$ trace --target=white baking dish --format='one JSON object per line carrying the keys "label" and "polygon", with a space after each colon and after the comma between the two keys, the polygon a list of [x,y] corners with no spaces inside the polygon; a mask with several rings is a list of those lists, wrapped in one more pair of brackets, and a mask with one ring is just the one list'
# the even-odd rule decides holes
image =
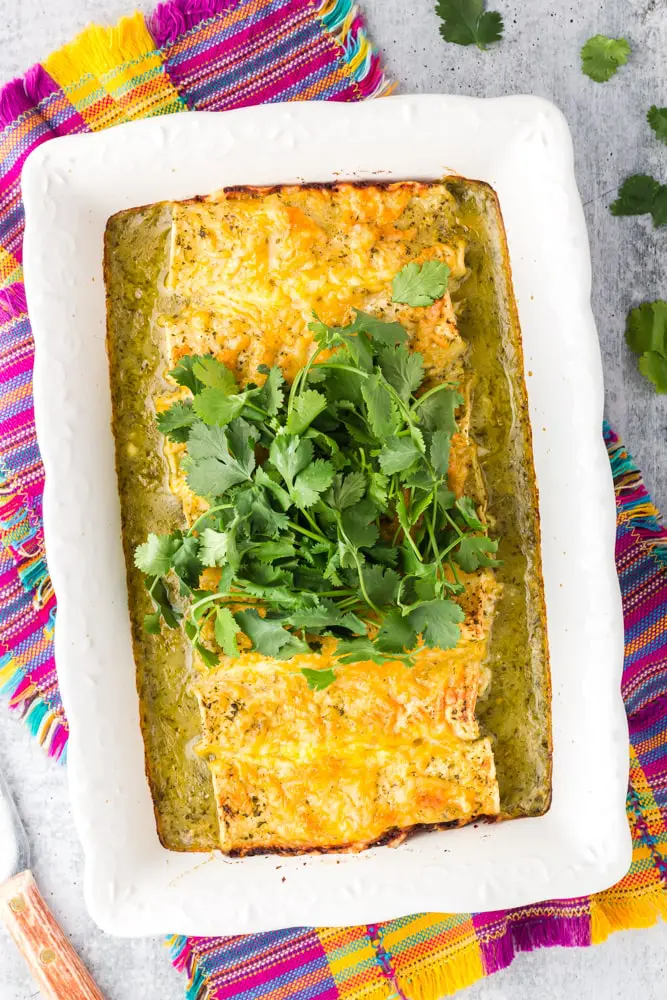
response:
{"label": "white baking dish", "polygon": [[[570,136],[562,116],[552,105],[530,96],[487,100],[437,96],[406,96],[353,105],[304,103],[264,106],[220,114],[177,114],[45,143],[32,153],[24,169],[26,290],[36,343],[35,404],[39,440],[46,470],[44,513],[48,560],[58,598],[56,659],[71,730],[69,773],[74,814],[86,855],[85,892],[91,914],[104,930],[124,936],[173,932],[202,935],[254,932],[283,926],[367,923],[418,911],[480,911],[599,891],[626,873],[632,852],[624,807],[628,768],[627,727],[620,691],[623,643],[621,604],[614,562],[615,512],[610,470],[601,435],[603,392],[600,352],[590,305],[590,262],[585,224],[574,178]],[[553,687],[553,805],[545,817],[418,835],[397,849],[378,847],[358,855],[230,858],[170,853],[158,841],[144,763],[129,621],[112,435],[102,259],[104,229],[109,216],[121,209],[167,199],[183,199],[227,185],[254,185],[353,178],[433,179],[449,171],[489,182],[497,191],[505,221],[523,338],[539,492]]]}

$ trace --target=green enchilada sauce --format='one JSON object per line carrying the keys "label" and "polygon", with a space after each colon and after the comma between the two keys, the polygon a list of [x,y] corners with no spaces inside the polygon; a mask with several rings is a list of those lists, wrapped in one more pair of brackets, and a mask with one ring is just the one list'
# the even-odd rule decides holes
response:
{"label": "green enchilada sauce", "polygon": [[[550,794],[550,719],[548,667],[542,618],[536,515],[532,502],[531,454],[521,366],[520,339],[502,254],[503,239],[492,194],[482,185],[454,180],[448,184],[456,197],[455,209],[426,227],[407,209],[398,224],[407,227],[417,222],[413,251],[430,242],[464,234],[469,275],[452,293],[459,306],[459,329],[469,345],[469,365],[474,374],[473,429],[488,493],[492,533],[501,536],[497,577],[503,587],[489,647],[490,687],[477,705],[482,731],[493,737],[502,811],[511,815],[540,814],[548,805]],[[141,574],[133,567],[133,550],[151,532],[168,532],[184,520],[179,502],[170,494],[161,440],[155,426],[152,398],[166,388],[162,376],[166,366],[155,318],[170,307],[162,292],[170,221],[168,206],[123,212],[109,221],[106,238],[109,355],[124,546],[128,570],[128,591],[147,768],[161,841],[174,850],[208,849],[217,845],[217,821],[211,780],[207,767],[192,750],[200,735],[199,712],[189,689],[193,674],[189,654],[179,631],[153,636],[143,632],[143,616],[151,610]]]}

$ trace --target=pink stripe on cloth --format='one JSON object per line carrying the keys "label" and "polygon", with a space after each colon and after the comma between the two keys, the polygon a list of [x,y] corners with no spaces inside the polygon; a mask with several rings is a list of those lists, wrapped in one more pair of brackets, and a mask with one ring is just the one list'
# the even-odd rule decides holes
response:
{"label": "pink stripe on cloth", "polygon": [[[274,5],[270,4],[250,10],[246,18],[227,28],[222,25],[218,38],[205,47],[200,44],[195,46],[192,55],[172,64],[169,71],[183,83],[192,86],[200,76],[204,78],[218,74],[225,66],[224,56],[229,56],[231,65],[247,65],[256,54],[265,52],[271,42],[275,43],[280,34],[297,30],[300,24],[311,22],[313,15],[312,8],[301,0],[287,0],[287,2]],[[266,68],[259,74],[262,78],[274,67]],[[216,80],[216,90],[222,86],[224,81]],[[246,77],[252,77],[250,70],[246,67]]]}
{"label": "pink stripe on cloth", "polygon": [[311,974],[315,984],[330,977],[323,946],[314,934],[308,933],[306,947],[297,947],[290,955],[274,955],[272,962],[266,962],[266,955],[259,955],[257,964],[263,966],[255,972],[251,971],[251,963],[246,962],[233,968],[232,973],[216,984],[216,1000],[223,1000],[236,996],[239,991],[258,997],[264,992],[261,987],[283,977],[289,977],[290,972],[295,972],[312,963],[323,963],[320,969],[314,968]]}
{"label": "pink stripe on cloth", "polygon": [[41,631],[48,621],[49,617],[49,612],[44,609],[40,609],[34,613],[34,617],[26,619],[23,625],[16,624],[15,629],[8,628],[5,630],[3,621],[2,642],[15,649],[19,645],[27,640],[38,631]]}
{"label": "pink stripe on cloth", "polygon": [[0,289],[0,324],[8,322],[27,314],[27,303],[25,293],[25,288],[23,282],[17,282],[4,289]]}
{"label": "pink stripe on cloth", "polygon": [[[321,52],[314,59],[310,50],[305,50],[301,56],[287,58],[284,63],[275,63],[275,79],[267,81],[261,89],[256,89],[256,81],[248,81],[242,86],[225,97],[225,106],[237,108],[270,102],[280,96],[290,85],[290,78],[279,74],[288,67],[290,71],[300,69],[300,75],[311,75],[324,68],[335,63],[330,51],[325,50]],[[206,102],[203,106],[206,110],[215,110],[218,102],[214,99]]]}
{"label": "pink stripe on cloth", "polygon": [[9,381],[24,373],[32,372],[33,366],[33,356],[31,352],[29,355],[25,355],[16,360],[8,359],[9,363],[3,368],[3,359],[0,354],[0,382],[4,382]]}

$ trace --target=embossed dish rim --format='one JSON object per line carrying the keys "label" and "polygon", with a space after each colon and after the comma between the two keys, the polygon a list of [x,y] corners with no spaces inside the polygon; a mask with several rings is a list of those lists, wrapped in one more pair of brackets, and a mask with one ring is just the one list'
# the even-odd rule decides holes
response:
{"label": "embossed dish rim", "polygon": [[[36,345],[34,392],[38,436],[46,472],[44,515],[48,560],[59,603],[55,636],[56,660],[71,731],[68,772],[74,818],[85,851],[85,896],[92,916],[105,931],[126,936],[174,932],[201,935],[237,934],[294,925],[330,925],[375,922],[418,911],[486,911],[599,891],[621,878],[630,864],[631,844],[624,806],[628,772],[628,730],[620,690],[623,649],[622,611],[614,560],[615,510],[611,473],[601,434],[603,387],[600,351],[590,304],[591,269],[586,228],[574,176],[571,140],[565,120],[554,106],[534,96],[482,99],[430,95],[392,97],[361,104],[293,103],[261,106],[219,114],[180,114],[123,125],[103,132],[55,139],[34,150],[24,168],[26,290]],[[385,178],[431,179],[450,171],[489,182],[498,193],[506,227],[523,338],[538,485],[553,685],[554,766],[552,807],[544,817],[416,836],[398,849],[378,847],[358,855],[230,858],[169,852],[158,841],[144,766],[120,531],[105,334],[102,238],[107,218],[123,208],[188,197],[227,185]]]}

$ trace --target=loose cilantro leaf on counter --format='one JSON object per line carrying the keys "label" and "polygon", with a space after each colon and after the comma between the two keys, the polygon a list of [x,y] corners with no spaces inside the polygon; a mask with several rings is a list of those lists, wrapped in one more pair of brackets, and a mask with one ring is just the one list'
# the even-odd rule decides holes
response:
{"label": "loose cilantro leaf on counter", "polygon": [[[472,497],[454,495],[448,484],[451,439],[458,429],[457,414],[464,401],[453,383],[429,384],[421,356],[409,350],[407,333],[401,324],[356,310],[347,326],[333,327],[313,318],[314,353],[287,387],[278,368],[259,367],[264,383],[239,386],[232,372],[211,356],[183,357],[171,374],[175,382],[189,391],[193,399],[180,398],[157,418],[161,431],[184,446],[181,463],[191,490],[202,500],[202,512],[189,526],[166,535],[152,534],[135,552],[136,566],[144,573],[154,611],[144,617],[147,632],[178,627],[181,617],[186,637],[204,664],[215,668],[221,656],[236,657],[242,647],[280,660],[333,647],[334,667],[302,671],[312,690],[322,690],[336,680],[336,663],[397,661],[411,667],[420,648],[449,648],[458,642],[463,612],[454,600],[464,589],[457,576],[457,565],[468,572],[495,563],[496,542],[487,537],[486,524]],[[410,264],[395,277],[393,299],[423,309],[445,293],[449,271],[440,261]]]}
{"label": "loose cilantro leaf on counter", "polygon": [[652,212],[654,203],[661,186],[651,175],[633,175],[626,179],[619,190],[618,197],[611,205],[611,213],[617,216],[647,214]]}
{"label": "loose cilantro leaf on counter", "polygon": [[438,0],[435,11],[443,21],[439,31],[446,41],[466,46],[474,44],[484,51],[489,45],[502,39],[504,26],[502,18],[499,12],[485,10],[484,0]]}
{"label": "loose cilantro leaf on counter", "polygon": [[420,264],[412,262],[403,267],[393,280],[392,287],[392,297],[394,302],[406,304],[415,307],[429,306],[444,295],[447,289],[450,270],[446,263],[436,260],[428,260]]}
{"label": "loose cilantro leaf on counter", "polygon": [[653,384],[658,393],[667,393],[667,302],[660,300],[645,303],[630,311],[627,320],[625,337],[628,345],[632,351],[640,356],[638,364],[640,372]]}
{"label": "loose cilantro leaf on counter", "polygon": [[659,108],[655,105],[652,105],[647,114],[647,120],[657,137],[662,143],[667,143],[667,107]]}
{"label": "loose cilantro leaf on counter", "polygon": [[651,214],[655,228],[667,225],[667,185],[662,185],[652,177],[648,175],[634,175],[627,179],[620,188],[618,197],[611,207],[612,215],[632,215]]}
{"label": "loose cilantro leaf on counter", "polygon": [[613,77],[619,68],[627,63],[631,48],[626,39],[615,39],[599,34],[592,37],[586,42],[581,51],[582,72],[596,82],[606,82]]}
{"label": "loose cilantro leaf on counter", "polygon": [[640,372],[655,386],[656,392],[662,394],[667,393],[667,358],[663,355],[653,351],[644,353],[640,358],[638,364]]}

